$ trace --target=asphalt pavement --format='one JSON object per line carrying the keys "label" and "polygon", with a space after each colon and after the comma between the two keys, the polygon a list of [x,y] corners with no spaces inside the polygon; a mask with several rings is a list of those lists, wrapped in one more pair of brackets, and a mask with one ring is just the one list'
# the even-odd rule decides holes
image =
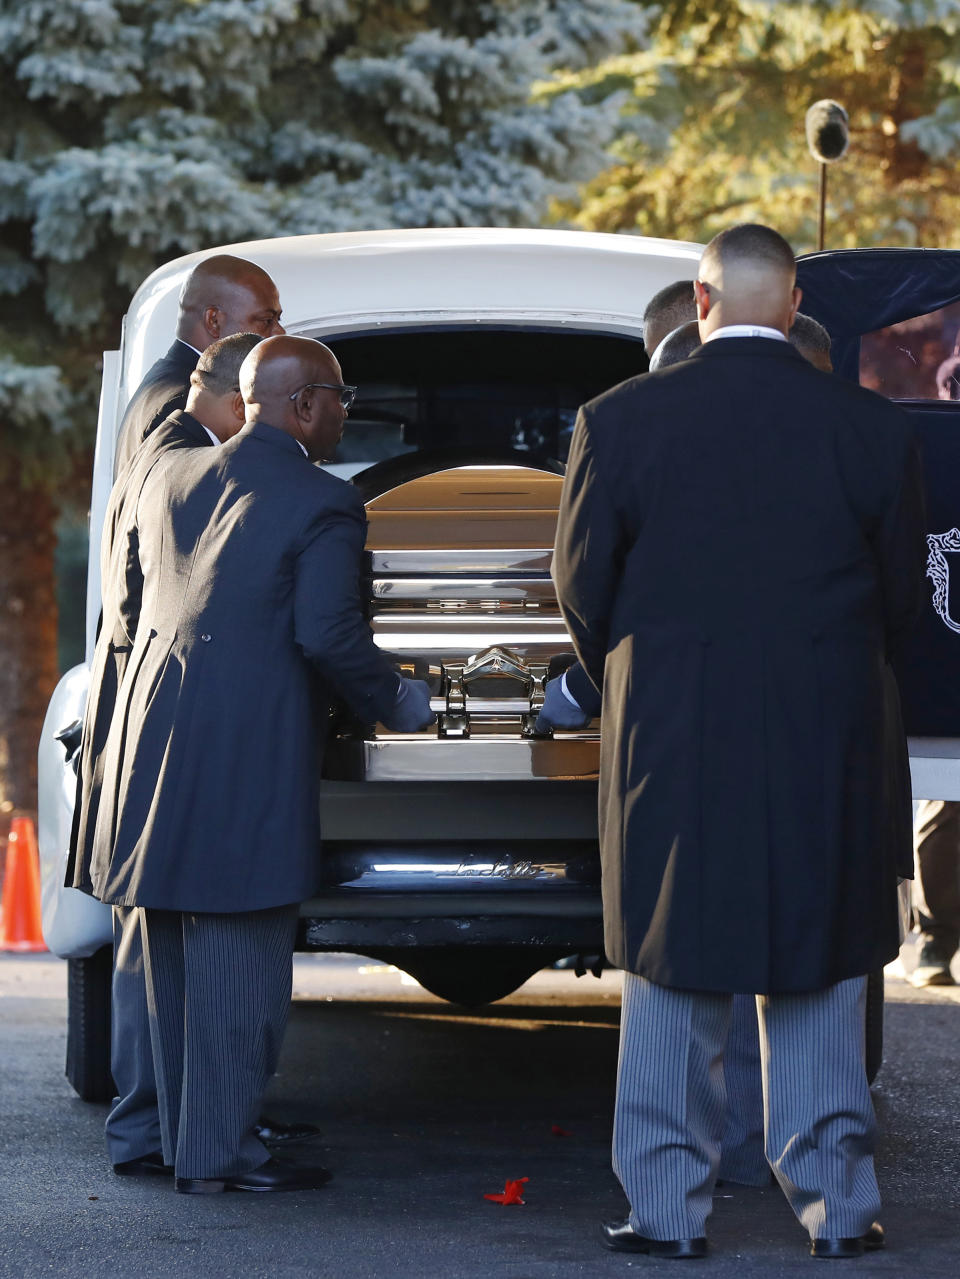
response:
{"label": "asphalt pavement", "polygon": [[[466,1012],[436,1000],[397,971],[349,957],[297,957],[292,1019],[268,1111],[280,1119],[304,1118],[322,1126],[321,1140],[298,1147],[297,1159],[322,1162],[335,1173],[323,1191],[273,1195],[178,1196],[168,1180],[118,1179],[106,1161],[101,1133],[106,1108],[78,1101],[63,1077],[66,966],[49,956],[0,956],[0,1277],[130,1277],[389,1279],[564,1279],[675,1272],[675,1263],[609,1254],[599,1242],[599,1222],[624,1215],[624,1200],[610,1169],[609,1146],[616,1061],[620,979],[613,973],[577,979],[572,972],[542,972],[511,998],[482,1011]],[[851,1276],[958,1276],[960,1264],[960,988],[915,992],[895,969],[888,978],[885,1062],[874,1091],[883,1134],[878,1163],[889,1244],[887,1251],[844,1263]],[[777,1188],[761,1190],[721,1186],[709,1226],[711,1255],[696,1268],[706,1276],[774,1276],[812,1273],[804,1236]],[[524,1205],[502,1206],[483,1197],[524,1176]]]}

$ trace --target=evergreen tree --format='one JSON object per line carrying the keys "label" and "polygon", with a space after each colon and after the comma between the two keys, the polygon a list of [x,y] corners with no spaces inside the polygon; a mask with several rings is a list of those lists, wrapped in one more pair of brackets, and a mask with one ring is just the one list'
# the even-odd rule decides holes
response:
{"label": "evergreen tree", "polygon": [[560,202],[561,211],[585,228],[705,240],[731,222],[757,220],[775,224],[800,252],[816,245],[816,165],[805,146],[805,111],[816,99],[835,98],[847,108],[852,138],[847,156],[829,169],[827,247],[882,244],[950,247],[960,244],[960,187],[956,181],[960,143],[960,6],[953,0],[880,0],[785,3],[772,0],[670,0],[647,10],[655,18],[648,47],[562,78],[549,93],[575,88],[602,96],[617,88],[629,93],[615,149],[618,162],[586,186],[578,202]]}
{"label": "evergreen tree", "polygon": [[52,568],[54,499],[75,455],[93,438],[99,350],[118,345],[119,322],[134,287],[162,261],[192,250],[259,236],[380,227],[537,224],[552,198],[568,195],[602,166],[618,105],[604,93],[531,93],[560,69],[569,75],[642,41],[649,14],[628,0],[77,0],[0,0],[0,679],[0,810],[33,806],[33,761],[42,712],[55,677],[55,611]]}

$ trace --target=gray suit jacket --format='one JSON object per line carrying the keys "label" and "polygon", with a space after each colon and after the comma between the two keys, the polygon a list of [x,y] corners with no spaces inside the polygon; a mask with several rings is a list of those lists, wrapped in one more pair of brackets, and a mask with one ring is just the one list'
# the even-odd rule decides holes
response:
{"label": "gray suit jacket", "polygon": [[127,542],[124,618],[139,618],[104,757],[103,788],[93,847],[91,875],[95,895],[111,903],[196,912],[252,911],[299,901],[318,888],[318,777],[327,688],[335,688],[362,719],[372,722],[391,712],[400,680],[374,643],[362,609],[359,577],[366,525],[363,503],[349,485],[310,465],[294,439],[263,423],[245,429],[220,449],[172,454],[154,468],[143,490]]}

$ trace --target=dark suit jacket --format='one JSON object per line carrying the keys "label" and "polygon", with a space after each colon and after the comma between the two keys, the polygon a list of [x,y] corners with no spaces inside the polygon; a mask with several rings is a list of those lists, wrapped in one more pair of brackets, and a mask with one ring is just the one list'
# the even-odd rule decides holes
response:
{"label": "dark suit jacket", "polygon": [[190,346],[177,339],[165,354],[150,368],[126,407],[118,434],[113,474],[118,478],[131,461],[142,443],[172,412],[185,409],[191,376],[199,357]]}
{"label": "dark suit jacket", "polygon": [[360,573],[366,523],[362,500],[348,484],[312,466],[290,435],[258,423],[216,450],[171,454],[155,466],[144,486],[129,536],[125,616],[140,616],[108,739],[91,874],[95,895],[108,902],[183,911],[224,912],[257,910],[302,900],[318,888],[318,805],[319,747],[325,707],[318,706],[316,672],[368,723],[387,715],[396,702],[399,678],[375,645],[361,604]]}
{"label": "dark suit jacket", "polygon": [[664,985],[697,990],[767,992],[814,990],[879,967],[897,954],[896,868],[909,833],[909,774],[890,765],[906,753],[888,664],[922,599],[925,547],[918,460],[908,417],[887,400],[813,369],[786,342],[726,338],[706,344],[682,365],[624,383],[583,408],[575,432],[559,518],[554,573],[562,609],[587,673],[604,690],[600,815],[606,946],[613,963]]}
{"label": "dark suit jacket", "polygon": [[592,718],[600,714],[602,699],[601,694],[595,686],[584,668],[579,661],[566,668],[565,674],[567,691],[572,695],[581,709]]}
{"label": "dark suit jacket", "polygon": [[102,616],[92,664],[77,777],[77,790],[65,883],[91,893],[90,859],[102,783],[103,751],[131,647],[128,631],[136,629],[137,618],[130,614],[131,603],[125,600],[123,573],[126,565],[117,562],[116,547],[125,548],[142,487],[153,466],[166,452],[187,448],[209,447],[213,443],[201,423],[184,411],[174,413],[152,432],[112,489],[106,510],[101,548]]}

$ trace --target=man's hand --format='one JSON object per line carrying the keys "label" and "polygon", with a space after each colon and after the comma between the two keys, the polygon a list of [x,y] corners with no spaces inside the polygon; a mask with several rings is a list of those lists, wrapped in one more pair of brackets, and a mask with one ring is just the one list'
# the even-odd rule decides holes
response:
{"label": "man's hand", "polygon": [[435,714],[430,708],[430,692],[428,684],[424,681],[401,678],[396,701],[389,714],[383,717],[383,722],[386,727],[397,732],[418,732],[431,726],[435,721]]}
{"label": "man's hand", "polygon": [[584,727],[590,722],[590,717],[564,691],[562,685],[562,677],[556,677],[546,684],[544,703],[535,725],[535,732],[546,733],[556,729],[574,730]]}

